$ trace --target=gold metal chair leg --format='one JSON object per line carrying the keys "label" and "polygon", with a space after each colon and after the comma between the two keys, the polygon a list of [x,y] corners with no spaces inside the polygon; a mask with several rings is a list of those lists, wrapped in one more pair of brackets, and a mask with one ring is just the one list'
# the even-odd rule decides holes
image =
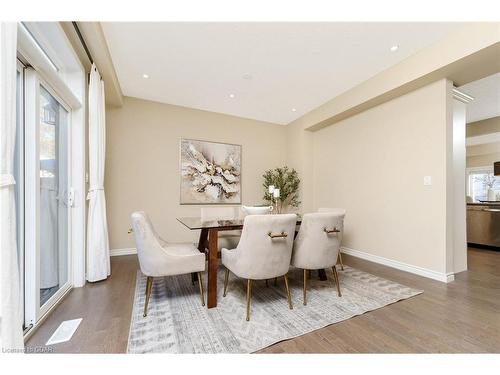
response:
{"label": "gold metal chair leg", "polygon": [[337,271],[335,266],[333,266],[332,269],[335,281],[337,288],[337,292],[339,297],[343,296],[341,295],[339,279]]}
{"label": "gold metal chair leg", "polygon": [[247,296],[246,315],[246,321],[249,321],[250,319],[250,308],[251,292],[252,280],[248,279],[247,282]]}
{"label": "gold metal chair leg", "polygon": [[307,294],[307,278],[308,272],[305,268],[303,271],[303,305],[307,305],[306,292]]}
{"label": "gold metal chair leg", "polygon": [[342,258],[342,255],[339,249],[338,258],[338,263],[340,263],[341,269],[343,272],[344,268],[343,262]]}
{"label": "gold metal chair leg", "polygon": [[225,273],[224,282],[224,286],[223,297],[225,297],[227,292],[228,281],[229,277],[229,269],[226,268]]}
{"label": "gold metal chair leg", "polygon": [[199,290],[200,291],[200,295],[202,306],[205,306],[204,295],[202,280],[202,277],[201,272],[198,272],[197,274]]}
{"label": "gold metal chair leg", "polygon": [[290,310],[291,309],[293,309],[293,308],[290,291],[289,287],[288,278],[287,274],[284,275],[284,276],[286,292],[287,292],[287,297]]}
{"label": "gold metal chair leg", "polygon": [[147,279],[146,292],[146,297],[145,301],[143,317],[146,317],[147,315],[147,311],[151,293],[152,289],[153,281],[153,277],[149,277],[148,275]]}

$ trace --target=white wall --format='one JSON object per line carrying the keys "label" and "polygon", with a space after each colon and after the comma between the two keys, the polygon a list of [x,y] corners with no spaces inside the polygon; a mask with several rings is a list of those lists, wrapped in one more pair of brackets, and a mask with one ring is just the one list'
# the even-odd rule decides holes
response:
{"label": "white wall", "polygon": [[447,271],[457,273],[467,270],[467,250],[466,227],[466,178],[465,174],[466,164],[466,148],[465,144],[466,134],[466,104],[454,98],[452,106],[453,110],[452,130],[453,144],[452,154],[453,164],[451,180],[449,184],[453,191],[453,198],[452,205],[449,209],[449,217],[448,224],[452,225],[453,236],[452,247],[449,251],[451,260]]}

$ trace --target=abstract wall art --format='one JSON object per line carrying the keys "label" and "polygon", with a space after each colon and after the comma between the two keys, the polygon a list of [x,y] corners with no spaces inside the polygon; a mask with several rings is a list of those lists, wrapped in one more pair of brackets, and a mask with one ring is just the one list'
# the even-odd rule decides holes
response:
{"label": "abstract wall art", "polygon": [[180,172],[181,176],[180,197],[180,204],[241,204],[241,145],[221,143],[188,139],[181,139],[180,146]]}

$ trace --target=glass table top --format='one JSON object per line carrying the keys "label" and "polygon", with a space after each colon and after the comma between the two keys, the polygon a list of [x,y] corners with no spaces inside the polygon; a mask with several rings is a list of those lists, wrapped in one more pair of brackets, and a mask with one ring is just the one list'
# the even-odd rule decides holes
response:
{"label": "glass table top", "polygon": [[[200,217],[182,217],[176,219],[190,230],[205,229],[215,229],[213,228],[230,230],[235,229],[241,229],[243,226],[244,218],[232,219],[220,219],[204,220]],[[297,213],[297,224],[301,224],[301,216]]]}

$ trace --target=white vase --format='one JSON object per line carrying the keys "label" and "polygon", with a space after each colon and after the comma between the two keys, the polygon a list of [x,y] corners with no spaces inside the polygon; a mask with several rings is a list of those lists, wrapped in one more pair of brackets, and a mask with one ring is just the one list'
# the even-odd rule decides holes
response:
{"label": "white vase", "polygon": [[496,201],[496,194],[495,190],[494,190],[491,188],[489,188],[488,191],[488,201]]}

